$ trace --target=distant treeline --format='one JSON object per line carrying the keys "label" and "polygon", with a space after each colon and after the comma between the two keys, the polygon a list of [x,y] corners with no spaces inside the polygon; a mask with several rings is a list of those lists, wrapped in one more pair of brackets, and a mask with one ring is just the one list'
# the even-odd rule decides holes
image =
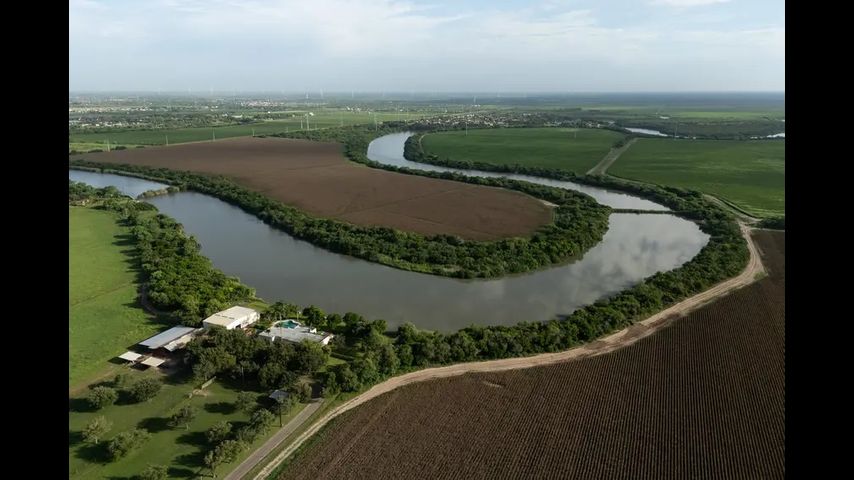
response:
{"label": "distant treeline", "polygon": [[82,183],[69,181],[69,201],[77,203],[86,199],[99,202],[96,207],[117,212],[123,224],[129,227],[135,244],[135,255],[143,272],[149,301],[157,308],[169,312],[186,325],[199,326],[203,318],[237,303],[254,298],[254,290],[240,283],[238,279],[229,277],[214,267],[209,259],[200,253],[200,246],[194,238],[186,236],[180,224],[166,215],[155,213],[156,207],[150,204],[136,201],[120,193],[115,187],[95,188]]}
{"label": "distant treeline", "polygon": [[[239,207],[274,227],[328,250],[407,270],[461,278],[485,278],[529,271],[555,264],[582,253],[598,243],[607,231],[610,208],[600,205],[587,195],[562,189],[505,179],[475,179],[459,175],[435,175],[439,177],[483,185],[511,188],[556,204],[553,223],[539,228],[530,238],[513,238],[482,242],[469,241],[450,235],[427,236],[383,227],[364,227],[329,219],[318,218],[240,186],[226,178],[133,165],[101,164],[80,159],[71,161],[71,167],[101,168],[105,171],[140,174],[167,182],[183,190],[191,190],[211,195]],[[342,129],[349,135],[344,139],[349,157],[366,159],[365,152],[374,133],[366,129]],[[322,136],[324,131],[305,132]]]}

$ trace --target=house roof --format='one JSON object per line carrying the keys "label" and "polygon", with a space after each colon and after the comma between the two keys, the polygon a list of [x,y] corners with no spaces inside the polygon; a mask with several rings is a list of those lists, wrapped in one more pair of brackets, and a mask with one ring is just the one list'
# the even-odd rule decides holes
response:
{"label": "house roof", "polygon": [[176,326],[158,334],[138,344],[151,349],[157,349],[195,330],[193,327]]}
{"label": "house roof", "polygon": [[298,343],[305,339],[313,342],[321,342],[325,339],[334,335],[323,332],[316,333],[311,331],[313,329],[305,326],[298,326],[293,328],[279,327],[272,327],[260,334],[262,336],[272,338],[281,338],[293,342]]}
{"label": "house roof", "polygon": [[216,325],[227,326],[231,325],[237,321],[240,321],[249,316],[258,312],[250,308],[238,306],[235,306],[225,310],[214,314],[204,320],[205,323]]}

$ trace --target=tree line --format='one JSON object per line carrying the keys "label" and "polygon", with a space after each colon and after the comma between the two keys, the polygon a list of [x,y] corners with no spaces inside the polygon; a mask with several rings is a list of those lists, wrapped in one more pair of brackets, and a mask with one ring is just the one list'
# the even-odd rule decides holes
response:
{"label": "tree line", "polygon": [[170,217],[156,212],[156,207],[148,203],[135,201],[112,187],[97,189],[81,183],[69,181],[69,202],[78,202],[86,197],[100,202],[94,207],[118,212],[121,223],[128,227],[135,244],[135,258],[144,274],[148,300],[157,308],[169,312],[187,326],[199,326],[202,319],[233,304],[254,298],[254,290],[240,283],[238,279],[226,275],[214,267],[209,259],[200,253],[200,246],[194,238],[185,234],[181,225]]}

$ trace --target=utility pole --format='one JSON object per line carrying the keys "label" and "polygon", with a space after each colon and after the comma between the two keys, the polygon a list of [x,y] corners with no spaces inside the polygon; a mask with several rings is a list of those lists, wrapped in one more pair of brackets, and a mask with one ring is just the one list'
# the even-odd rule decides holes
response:
{"label": "utility pole", "polygon": [[110,152],[110,144],[109,139],[106,140],[107,148],[107,152]]}
{"label": "utility pole", "polygon": [[216,140],[215,135],[215,130],[212,130],[212,141],[215,141]]}
{"label": "utility pole", "polygon": [[169,144],[168,139],[168,135],[165,135],[166,145],[167,147]]}

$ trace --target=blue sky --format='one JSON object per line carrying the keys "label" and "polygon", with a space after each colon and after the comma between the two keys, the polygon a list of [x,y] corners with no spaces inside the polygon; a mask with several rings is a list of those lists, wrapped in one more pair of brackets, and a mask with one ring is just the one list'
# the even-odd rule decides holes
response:
{"label": "blue sky", "polygon": [[492,91],[517,92],[704,91],[783,91],[785,87],[785,1],[743,0],[544,0],[540,1],[360,0],[71,0],[69,10],[69,90],[276,91]]}

